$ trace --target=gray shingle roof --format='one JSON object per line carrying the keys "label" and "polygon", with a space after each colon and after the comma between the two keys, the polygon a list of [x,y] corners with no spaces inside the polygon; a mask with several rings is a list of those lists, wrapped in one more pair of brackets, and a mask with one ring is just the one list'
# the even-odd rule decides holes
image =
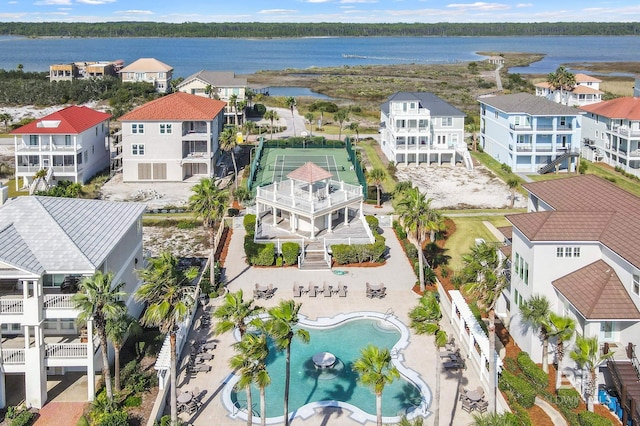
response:
{"label": "gray shingle roof", "polygon": [[417,101],[421,107],[429,110],[432,116],[459,117],[466,117],[465,113],[459,110],[432,93],[428,92],[397,92],[388,98],[386,103],[383,104],[381,108],[385,115],[388,115],[389,111],[389,104],[393,101],[397,102],[402,101]]}
{"label": "gray shingle roof", "polygon": [[10,225],[0,230],[0,261],[39,275],[45,272],[90,272],[99,267],[116,245],[144,211],[145,205],[137,203],[109,202],[105,201],[37,196],[38,197],[20,197],[0,207],[0,223]]}
{"label": "gray shingle roof", "polygon": [[194,79],[199,79],[213,86],[228,87],[245,87],[247,84],[247,79],[236,77],[234,71],[212,71],[202,70],[186,78],[178,87],[182,87]]}
{"label": "gray shingle roof", "polygon": [[558,116],[579,115],[583,113],[580,110],[548,100],[546,98],[533,95],[526,93],[517,93],[492,97],[480,98],[480,102],[491,106],[506,113],[519,113],[528,114],[534,116]]}

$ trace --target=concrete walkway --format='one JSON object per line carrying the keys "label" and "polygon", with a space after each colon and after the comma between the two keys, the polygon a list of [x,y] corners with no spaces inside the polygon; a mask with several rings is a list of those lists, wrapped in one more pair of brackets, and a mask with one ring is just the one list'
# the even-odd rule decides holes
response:
{"label": "concrete walkway", "polygon": [[[383,230],[389,249],[389,258],[384,266],[371,268],[353,267],[340,268],[349,272],[339,277],[330,271],[303,272],[294,267],[280,268],[257,268],[246,266],[243,249],[244,229],[236,228],[233,233],[225,266],[225,274],[231,293],[242,289],[246,298],[251,296],[255,283],[267,284],[272,283],[277,289],[274,298],[267,300],[261,300],[258,304],[268,308],[293,297],[292,288],[294,281],[306,286],[310,281],[320,285],[325,281],[335,285],[339,281],[348,286],[347,298],[311,298],[306,295],[294,300],[302,303],[301,313],[308,318],[331,317],[343,313],[367,311],[392,314],[405,324],[409,324],[408,312],[416,303],[419,297],[412,290],[416,278],[393,231],[389,227]],[[222,401],[223,390],[231,374],[227,362],[234,353],[231,345],[236,341],[230,333],[214,337],[206,330],[191,330],[190,341],[203,338],[217,342],[213,360],[206,362],[212,366],[212,371],[192,377],[185,374],[184,368],[179,371],[179,391],[198,389],[205,392],[203,400],[204,404],[200,411],[192,416],[181,414],[182,420],[194,425],[239,425],[245,423],[224,407]],[[458,400],[459,386],[474,388],[481,384],[471,369],[455,372],[441,371],[440,424],[468,425],[473,421],[472,415],[461,410]],[[399,358],[404,366],[415,371],[430,389],[434,388],[437,373],[435,367],[437,360],[432,336],[410,335],[408,346],[399,353]],[[292,425],[373,425],[374,421],[352,417],[353,413],[343,408],[319,408],[310,410],[310,417],[294,417]],[[376,283],[383,282],[387,288],[387,296],[383,299],[367,299],[365,293],[365,282]],[[211,310],[222,304],[221,299],[210,302]],[[448,317],[440,321],[446,330],[450,326]],[[433,425],[433,416],[429,415],[426,420],[426,425]],[[433,412],[432,402],[428,400],[429,412]],[[281,413],[267,413],[271,416],[279,416]],[[181,365],[187,365],[184,357]],[[291,392],[299,391],[292,388]]]}
{"label": "concrete walkway", "polygon": [[563,416],[554,408],[550,404],[544,400],[536,396],[535,400],[535,404],[541,408],[550,418],[555,426],[566,426],[567,423]]}

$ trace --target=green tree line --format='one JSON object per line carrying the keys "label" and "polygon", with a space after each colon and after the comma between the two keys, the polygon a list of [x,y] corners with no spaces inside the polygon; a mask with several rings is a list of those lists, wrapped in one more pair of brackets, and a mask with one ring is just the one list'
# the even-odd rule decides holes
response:
{"label": "green tree line", "polygon": [[138,102],[142,100],[147,101],[159,96],[155,91],[153,84],[144,82],[134,83],[124,83],[118,78],[109,76],[99,79],[79,79],[71,81],[59,81],[49,82],[48,72],[34,72],[6,71],[0,69],[0,105],[32,105],[45,106],[60,105],[69,103],[80,104],[92,101],[108,101],[113,114],[117,117],[128,111]]}
{"label": "green tree line", "polygon": [[239,23],[206,23],[192,22],[178,23],[142,22],[68,23],[64,22],[0,22],[0,35],[17,35],[33,37],[53,36],[62,37],[263,37],[299,37],[338,36],[360,37],[383,36],[535,36],[539,35],[568,36],[590,35],[603,36],[640,35],[640,22],[570,22],[512,23],[508,22],[488,23],[365,23],[358,24],[344,23],[265,23],[261,22]]}

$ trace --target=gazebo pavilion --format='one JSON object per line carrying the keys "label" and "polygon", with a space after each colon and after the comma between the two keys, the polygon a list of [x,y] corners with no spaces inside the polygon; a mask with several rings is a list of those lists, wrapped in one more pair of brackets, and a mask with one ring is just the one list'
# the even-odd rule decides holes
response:
{"label": "gazebo pavilion", "polygon": [[[309,239],[313,241],[322,236],[326,239],[331,235],[332,239],[352,240],[353,243],[372,243],[374,239],[364,219],[362,208],[364,198],[361,186],[348,184],[342,181],[331,180],[333,174],[311,162],[306,163],[288,174],[286,180],[257,188],[256,201],[256,228],[255,239],[263,241],[276,238],[283,239]],[[334,230],[355,227],[353,238],[334,234]]]}

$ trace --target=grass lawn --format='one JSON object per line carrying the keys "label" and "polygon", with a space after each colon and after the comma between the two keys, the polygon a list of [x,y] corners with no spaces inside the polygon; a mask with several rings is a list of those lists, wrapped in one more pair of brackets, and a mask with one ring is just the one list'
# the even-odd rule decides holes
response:
{"label": "grass lawn", "polygon": [[462,268],[462,255],[468,252],[470,248],[474,245],[476,238],[482,238],[488,242],[499,242],[492,233],[484,226],[483,221],[488,221],[497,227],[508,226],[509,222],[502,216],[471,216],[467,217],[457,217],[451,218],[455,223],[456,227],[456,231],[447,241],[445,245],[446,254],[451,257],[448,267],[454,272]]}
{"label": "grass lawn", "polygon": [[[482,164],[492,172],[498,177],[506,183],[510,178],[516,177],[520,180],[521,184],[523,180],[513,173],[506,171],[502,169],[502,164],[496,160],[488,154],[484,152],[475,151],[470,151],[471,156],[476,160]],[[524,195],[526,192],[519,186],[518,192]]]}
{"label": "grass lawn", "polygon": [[394,179],[388,174],[387,168],[385,164],[379,156],[375,148],[378,143],[373,140],[361,140],[357,145],[357,147],[363,150],[369,162],[374,169],[377,168],[383,169],[385,171],[386,177],[382,184],[384,192],[388,193],[392,193],[394,191],[396,183]]}
{"label": "grass lawn", "polygon": [[17,191],[15,190],[16,186],[15,178],[6,182],[6,184],[5,184],[8,188],[8,194],[9,198],[11,198],[19,196],[24,196],[29,195],[28,191]]}
{"label": "grass lawn", "polygon": [[[608,166],[596,163],[589,163],[586,173],[595,175],[605,179],[614,180],[614,184],[623,189],[635,195],[640,197],[640,182],[626,177],[617,172]],[[553,173],[549,173],[544,175],[531,175],[530,178],[535,181],[540,181],[564,178],[574,176],[577,174],[571,173],[570,174],[564,173],[555,174]]]}

